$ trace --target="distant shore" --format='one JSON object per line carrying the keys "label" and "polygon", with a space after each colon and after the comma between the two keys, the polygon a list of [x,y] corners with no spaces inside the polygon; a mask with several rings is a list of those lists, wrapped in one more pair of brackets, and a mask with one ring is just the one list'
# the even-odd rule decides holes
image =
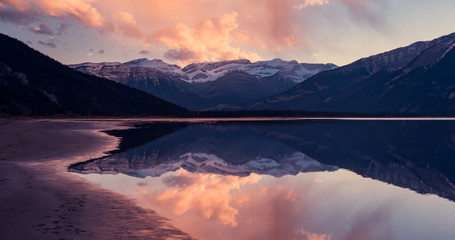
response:
{"label": "distant shore", "polygon": [[86,122],[123,122],[127,121],[132,122],[187,122],[191,123],[204,122],[211,122],[215,121],[220,122],[245,122],[249,121],[253,122],[264,121],[294,121],[317,120],[366,120],[364,121],[373,120],[382,120],[386,121],[389,120],[393,121],[400,120],[418,121],[431,120],[448,120],[450,121],[455,120],[455,117],[421,116],[390,116],[386,117],[376,116],[336,116],[296,117],[292,116],[286,117],[263,117],[259,116],[247,117],[249,116],[241,117],[171,117],[167,116],[149,117],[123,117],[101,116],[86,116],[70,117],[66,116],[44,117],[29,116],[3,117],[0,116],[0,121],[12,121],[19,120],[23,121],[28,120],[42,120],[63,121]]}
{"label": "distant shore", "polygon": [[192,239],[187,235],[170,225],[166,220],[152,211],[146,210],[136,206],[132,200],[120,195],[105,190],[67,171],[67,167],[71,164],[90,159],[104,156],[109,151],[115,150],[119,143],[118,139],[101,132],[105,130],[125,128],[124,121],[95,120],[47,120],[43,119],[23,120],[0,119],[0,223],[0,235],[2,239],[164,239],[168,238],[177,239]]}

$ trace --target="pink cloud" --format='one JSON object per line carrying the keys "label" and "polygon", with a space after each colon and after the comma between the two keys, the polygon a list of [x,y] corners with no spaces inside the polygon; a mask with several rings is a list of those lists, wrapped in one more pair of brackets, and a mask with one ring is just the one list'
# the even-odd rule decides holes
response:
{"label": "pink cloud", "polygon": [[[0,3],[0,11],[7,11],[11,14],[15,14],[15,16],[24,18],[29,20],[47,16],[57,17],[63,19],[73,18],[88,26],[102,26],[105,20],[97,10],[91,4],[91,0],[35,0],[36,1],[28,0],[2,0]],[[21,19],[13,19],[11,20],[19,22]]]}
{"label": "pink cloud", "polygon": [[[242,51],[239,47],[234,46],[236,38],[236,31],[239,26],[237,20],[238,12],[233,12],[217,18],[213,18],[200,22],[193,27],[180,23],[168,28],[163,29],[156,32],[152,35],[151,40],[155,42],[163,45],[175,52],[183,52],[192,54],[185,54],[188,58],[179,60],[179,63],[184,64],[191,61],[197,61],[201,62],[231,59],[237,59],[246,58],[252,60],[260,60],[259,55],[255,53]],[[243,33],[243,38],[245,37],[245,33]]]}
{"label": "pink cloud", "polygon": [[215,174],[192,174],[184,170],[178,170],[175,176],[167,180],[169,188],[163,192],[159,193],[150,193],[147,191],[141,191],[140,194],[162,208],[167,209],[178,215],[180,215],[190,210],[207,219],[217,220],[226,225],[237,226],[236,217],[239,211],[231,205],[232,197],[231,191],[238,189],[243,185],[256,183],[262,178],[257,175],[252,175],[248,177],[226,176],[220,177]]}
{"label": "pink cloud", "polygon": [[[285,59],[296,58],[300,61],[305,57],[314,60],[312,53],[322,51],[318,49],[309,49],[315,45],[319,45],[327,39],[332,39],[340,25],[348,23],[352,26],[369,27],[383,24],[381,3],[370,0],[244,0],[240,1],[224,0],[215,1],[205,0],[192,1],[182,0],[138,0],[132,1],[88,0],[0,0],[0,20],[24,25],[26,29],[33,29],[41,23],[50,22],[47,33],[64,34],[80,33],[85,28],[70,28],[75,24],[81,24],[104,34],[115,34],[123,36],[115,39],[121,44],[130,46],[135,54],[144,49],[153,50],[154,57],[162,57],[183,65],[190,62],[195,62],[247,58],[254,61],[264,58],[280,57]],[[315,19],[316,13],[312,13],[313,9],[322,12]],[[33,31],[39,33],[45,31],[41,28]],[[59,24],[67,28],[58,29]],[[54,21],[60,19],[60,24]],[[107,36],[105,41],[111,41]],[[344,18],[340,22],[339,17]]]}
{"label": "pink cloud", "polygon": [[94,1],[90,0],[57,0],[59,1],[51,0],[36,0],[35,3],[44,10],[46,14],[57,17],[62,18],[70,17],[74,18],[83,23],[89,26],[102,26],[105,20],[98,11],[90,3]]}
{"label": "pink cloud", "polygon": [[306,41],[302,36],[307,35],[306,22],[301,19],[299,8],[308,8],[312,6],[316,6],[318,2],[311,0],[302,1],[294,0],[247,0],[242,3],[240,14],[241,14],[240,21],[242,24],[241,29],[249,33],[249,40],[245,43],[249,48],[258,49],[259,47],[266,51],[275,53],[290,49],[297,48],[301,49],[306,47]]}
{"label": "pink cloud", "polygon": [[122,11],[119,11],[113,15],[113,21],[115,22],[116,26],[118,32],[126,36],[134,38],[142,38],[143,34],[139,28],[138,29],[137,23],[134,17],[131,13]]}
{"label": "pink cloud", "polygon": [[268,0],[268,10],[269,14],[268,25],[270,29],[270,37],[280,44],[287,41],[284,39],[293,34],[295,29],[295,15],[293,7],[295,1],[291,0]]}

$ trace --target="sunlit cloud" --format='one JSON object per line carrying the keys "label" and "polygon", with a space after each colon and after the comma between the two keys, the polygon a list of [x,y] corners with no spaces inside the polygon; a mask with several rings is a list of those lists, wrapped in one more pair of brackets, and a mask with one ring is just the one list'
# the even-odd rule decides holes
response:
{"label": "sunlit cloud", "polygon": [[283,37],[283,39],[287,46],[292,46],[296,44],[296,39],[294,35],[290,35],[286,37]]}
{"label": "sunlit cloud", "polygon": [[[278,53],[294,49],[302,51],[307,48],[307,39],[306,21],[297,15],[306,8],[332,5],[332,1],[337,1],[347,6],[349,10],[355,12],[364,6],[368,0],[247,0],[234,4],[230,1],[223,0],[218,4],[214,4],[208,1],[200,1],[192,2],[177,0],[172,3],[166,1],[158,0],[153,2],[141,0],[133,4],[103,0],[62,0],[58,1],[48,0],[1,0],[0,12],[5,12],[1,18],[6,21],[23,22],[25,18],[30,22],[37,21],[46,22],[49,17],[61,20],[60,28],[54,30],[46,23],[28,28],[33,32],[52,35],[68,34],[67,27],[76,22],[95,29],[102,34],[117,34],[128,38],[141,39],[142,43],[135,46],[147,49],[153,46],[158,48],[165,59],[176,62],[182,66],[192,62],[208,62],[221,60],[248,59],[252,61],[262,60],[263,52]],[[148,14],[140,13],[147,8]],[[188,12],[199,13],[186,16]],[[146,54],[138,48],[137,53]]]}
{"label": "sunlit cloud", "polygon": [[[425,35],[429,39],[437,36],[432,29],[417,31],[411,29],[415,22],[422,21],[417,17],[403,19],[409,32],[405,34],[398,30],[402,24],[391,24],[402,17],[395,8],[411,5],[413,9],[425,9],[423,5],[439,5],[430,15],[435,11],[449,6],[448,10],[428,22],[437,29],[446,33],[452,30],[449,13],[455,5],[446,1],[440,3],[410,4],[406,2],[367,0],[206,0],[189,1],[185,0],[146,0],[124,1],[97,0],[0,0],[0,24],[11,24],[21,26],[21,30],[6,28],[4,33],[18,36],[33,33],[58,36],[59,44],[63,44],[73,52],[52,51],[53,57],[63,62],[85,61],[85,50],[77,41],[95,41],[99,49],[105,45],[115,49],[97,60],[110,61],[124,60],[142,55],[141,50],[150,50],[150,57],[161,58],[183,65],[192,62],[205,62],[246,58],[254,61],[278,57],[288,60],[333,62],[337,64],[343,64],[367,55],[401,46],[395,39],[407,39],[405,43],[410,43],[418,35]],[[375,43],[365,44],[366,32],[374,35]],[[394,33],[393,39],[388,37],[388,33]],[[26,36],[25,39],[30,39],[34,36]],[[315,52],[323,55],[314,56]],[[386,35],[387,39],[380,39]],[[108,57],[117,59],[104,59]]]}
{"label": "sunlit cloud", "polygon": [[0,13],[5,16],[0,17],[5,20],[17,23],[27,21],[32,21],[49,16],[58,18],[65,20],[75,19],[85,25],[94,27],[95,26],[102,26],[105,20],[97,10],[91,4],[92,0],[33,0],[2,0],[0,3]]}
{"label": "sunlit cloud", "polygon": [[126,36],[134,38],[139,38],[143,37],[143,35],[140,29],[138,28],[137,23],[132,14],[127,12],[121,11],[119,11],[113,15],[113,19],[115,22],[116,28],[118,32]]}
{"label": "sunlit cloud", "polygon": [[303,238],[303,239],[312,240],[330,240],[332,239],[332,235],[328,234],[320,234],[312,233],[305,231],[302,227],[299,232],[300,236],[304,237]]}
{"label": "sunlit cloud", "polygon": [[51,0],[36,0],[31,2],[33,2],[47,14],[55,17],[64,18],[70,17],[74,18],[83,23],[89,26],[102,26],[105,20],[97,10],[91,4],[92,0],[57,0],[59,1]]}
{"label": "sunlit cloud", "polygon": [[160,30],[153,34],[152,40],[165,46],[170,49],[165,55],[165,57],[175,60],[182,64],[190,62],[206,62],[230,59],[241,59],[245,58],[255,61],[261,59],[258,54],[251,52],[247,52],[243,51],[238,47],[233,46],[236,35],[232,33],[239,27],[237,20],[238,12],[233,12],[225,15],[218,18],[214,18],[203,21],[192,27],[182,23],[177,24],[171,27]]}

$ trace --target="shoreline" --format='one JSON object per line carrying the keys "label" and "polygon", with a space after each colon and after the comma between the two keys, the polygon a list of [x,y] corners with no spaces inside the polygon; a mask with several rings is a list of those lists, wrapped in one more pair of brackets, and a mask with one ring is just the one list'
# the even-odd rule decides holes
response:
{"label": "shoreline", "polygon": [[52,119],[18,120],[2,119],[0,123],[0,191],[0,235],[6,239],[163,239],[167,238],[178,239],[191,239],[188,235],[172,226],[168,220],[159,216],[153,211],[138,207],[133,200],[121,195],[104,189],[78,176],[67,171],[67,167],[71,164],[99,157],[106,156],[108,152],[116,149],[119,144],[119,139],[102,132],[106,130],[126,128],[127,121],[85,120]]}
{"label": "shoreline", "polygon": [[0,117],[0,121],[24,121],[28,120],[43,121],[56,121],[89,122],[185,122],[192,123],[215,122],[252,122],[294,121],[319,120],[335,120],[358,121],[455,121],[455,117],[196,117],[192,118],[180,117],[110,117],[82,117],[72,118],[58,117],[54,118],[26,117],[22,117],[4,118]]}

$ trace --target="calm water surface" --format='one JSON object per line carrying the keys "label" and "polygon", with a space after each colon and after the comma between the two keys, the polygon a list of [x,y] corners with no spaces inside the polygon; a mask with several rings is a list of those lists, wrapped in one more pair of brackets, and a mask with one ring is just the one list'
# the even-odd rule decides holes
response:
{"label": "calm water surface", "polygon": [[455,239],[455,121],[295,121],[291,122],[219,123],[141,123],[136,129],[113,131],[109,133],[123,138],[119,151],[110,156],[73,165],[70,170],[106,188],[133,197],[140,206],[152,209],[171,220],[174,225],[198,239],[421,239]]}

